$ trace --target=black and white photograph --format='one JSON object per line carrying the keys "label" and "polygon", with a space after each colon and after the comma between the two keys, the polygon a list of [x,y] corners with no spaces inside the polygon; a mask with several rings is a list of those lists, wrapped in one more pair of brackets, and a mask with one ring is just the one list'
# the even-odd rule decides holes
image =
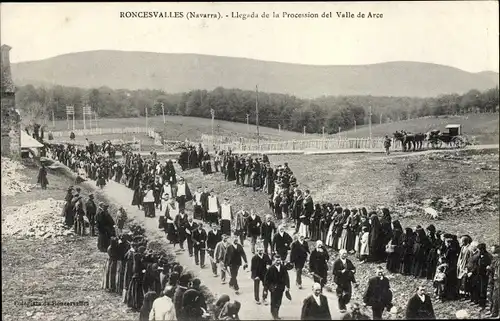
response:
{"label": "black and white photograph", "polygon": [[499,126],[499,1],[348,1],[344,2],[150,2],[53,3],[17,2],[0,3],[1,75],[1,180],[2,320],[71,321],[340,320],[498,319],[500,295]]}

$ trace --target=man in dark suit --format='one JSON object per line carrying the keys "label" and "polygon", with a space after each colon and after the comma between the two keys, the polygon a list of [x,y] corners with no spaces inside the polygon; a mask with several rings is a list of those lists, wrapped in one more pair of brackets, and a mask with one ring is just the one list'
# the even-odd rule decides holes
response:
{"label": "man in dark suit", "polygon": [[313,283],[313,294],[308,297],[304,299],[301,316],[301,320],[332,320],[327,298],[321,293],[322,289],[321,285],[318,283]]}
{"label": "man in dark suit", "polygon": [[235,290],[235,294],[239,294],[239,288],[237,280],[238,272],[239,269],[242,264],[242,261],[246,262],[243,267],[244,269],[248,266],[247,261],[246,255],[242,246],[238,243],[239,241],[237,236],[235,236],[232,243],[227,248],[225,257],[224,262],[225,269],[229,269],[230,275],[230,279],[229,286]]}
{"label": "man in dark suit", "polygon": [[290,259],[290,263],[293,263],[296,271],[296,284],[300,290],[302,288],[302,271],[305,265],[307,258],[310,253],[308,244],[305,239],[304,235],[300,235],[297,240],[292,243],[291,248]]}
{"label": "man in dark suit", "polygon": [[208,201],[208,198],[210,194],[206,185],[203,191],[201,197],[200,195],[201,209],[201,218],[203,222],[207,222]]}
{"label": "man in dark suit", "polygon": [[281,256],[277,254],[274,258],[275,262],[267,271],[264,282],[265,286],[271,293],[271,302],[270,306],[273,319],[278,320],[280,319],[279,314],[279,310],[281,305],[284,292],[288,292],[290,285],[288,272],[284,265],[282,265],[282,261]]}
{"label": "man in dark suit", "polygon": [[252,254],[255,254],[255,245],[260,234],[260,227],[261,229],[262,222],[261,218],[257,215],[255,213],[253,209],[251,209],[249,217],[247,219],[247,234],[251,239],[251,250]]}
{"label": "man in dark suit", "polygon": [[275,234],[277,230],[275,224],[271,220],[271,215],[267,214],[269,215],[266,215],[266,220],[265,222],[261,224],[261,237],[263,241],[264,251],[265,253],[269,253],[269,255],[272,251],[272,238],[274,234]]}
{"label": "man in dark suit", "polygon": [[409,300],[406,311],[406,320],[424,320],[435,319],[435,316],[432,303],[430,296],[426,294],[425,286],[419,286],[417,289],[417,293]]}
{"label": "man in dark suit", "polygon": [[377,269],[377,275],[369,280],[367,289],[363,297],[364,304],[372,307],[373,316],[373,320],[378,320],[382,319],[382,315],[384,308],[390,309],[392,306],[392,293],[390,289],[389,281],[384,275],[384,268],[380,266]]}
{"label": "man in dark suit", "polygon": [[189,256],[192,257],[193,255],[193,232],[198,229],[198,225],[197,223],[193,221],[193,217],[189,215],[188,222],[188,223],[185,228],[187,245],[188,247]]}
{"label": "man in dark suit", "polygon": [[200,223],[197,229],[193,231],[192,238],[194,249],[195,264],[197,265],[199,264],[201,268],[204,268],[205,264],[205,254],[207,247],[207,233],[203,227],[203,223]]}
{"label": "man in dark suit", "polygon": [[267,290],[264,286],[264,282],[268,267],[272,264],[272,262],[268,254],[263,252],[265,251],[260,243],[258,246],[257,252],[254,256],[251,261],[251,277],[254,281],[254,297],[257,304],[261,303],[259,298],[260,286],[261,282],[263,285],[263,293],[262,297],[264,304],[266,304]]}
{"label": "man in dark suit", "polygon": [[318,240],[316,243],[316,247],[311,253],[309,259],[309,269],[313,276],[314,282],[319,283],[322,287],[326,284],[328,273],[328,267],[329,255],[322,241]]}
{"label": "man in dark suit", "polygon": [[280,226],[278,232],[274,236],[272,244],[272,248],[273,252],[277,254],[285,261],[288,254],[288,250],[290,249],[291,244],[293,241],[292,237],[286,232],[284,226]]}
{"label": "man in dark suit", "polygon": [[347,251],[342,248],[339,252],[339,258],[333,262],[333,269],[334,281],[337,285],[336,291],[338,298],[340,312],[346,312],[346,306],[350,301],[352,294],[352,288],[351,283],[353,283],[357,286],[354,275],[356,270],[353,264],[347,257]]}

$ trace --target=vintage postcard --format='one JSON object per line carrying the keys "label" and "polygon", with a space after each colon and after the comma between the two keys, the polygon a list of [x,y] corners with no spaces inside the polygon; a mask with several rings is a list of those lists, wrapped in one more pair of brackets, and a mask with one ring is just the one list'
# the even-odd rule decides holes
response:
{"label": "vintage postcard", "polygon": [[6,3],[0,4],[1,66],[2,320],[90,320],[251,320],[498,319],[500,290],[499,192],[499,1],[385,1],[381,2]]}

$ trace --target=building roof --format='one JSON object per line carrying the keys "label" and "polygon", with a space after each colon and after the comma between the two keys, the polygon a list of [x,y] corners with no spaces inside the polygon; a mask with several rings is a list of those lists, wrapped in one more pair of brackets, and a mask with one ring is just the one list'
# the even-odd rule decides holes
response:
{"label": "building roof", "polygon": [[446,128],[458,128],[462,126],[458,124],[457,124],[450,124],[445,127]]}
{"label": "building roof", "polygon": [[24,131],[21,131],[21,148],[39,148],[43,147],[43,144],[39,143],[37,140],[30,136]]}

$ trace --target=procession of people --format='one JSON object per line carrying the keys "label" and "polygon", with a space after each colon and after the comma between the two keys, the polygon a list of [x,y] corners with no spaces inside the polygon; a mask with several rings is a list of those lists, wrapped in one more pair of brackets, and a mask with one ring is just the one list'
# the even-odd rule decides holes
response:
{"label": "procession of people", "polygon": [[[379,264],[375,275],[369,282],[363,298],[364,304],[372,308],[373,319],[381,319],[383,310],[392,308],[392,292],[384,271],[432,280],[435,288],[435,299],[444,300],[467,299],[484,309],[489,301],[491,317],[498,317],[498,245],[489,254],[485,244],[472,241],[468,235],[458,236],[440,231],[430,224],[425,230],[420,226],[404,229],[398,219],[392,216],[386,207],[379,213],[362,208],[343,208],[338,204],[315,204],[309,190],[300,191],[294,174],[287,164],[272,167],[266,155],[256,158],[234,155],[230,152],[219,152],[216,156],[220,164],[214,167],[224,175],[225,180],[269,195],[269,213],[262,217],[252,210],[236,209],[227,197],[222,200],[214,190],[198,185],[194,194],[183,178],[176,175],[172,161],[160,165],[155,155],[151,160],[125,152],[123,164],[109,157],[71,146],[66,149],[55,148],[51,153],[76,171],[80,167],[85,169],[88,177],[97,181],[114,179],[135,191],[132,204],[144,209],[146,217],[156,217],[156,210],[160,208],[159,227],[165,231],[167,240],[185,252],[185,245],[199,267],[204,269],[207,255],[213,275],[221,278],[221,283],[226,284],[228,275],[230,289],[239,295],[238,275],[241,268],[247,269],[249,264],[254,286],[255,304],[266,304],[269,295],[271,316],[277,320],[283,296],[290,297],[290,271],[295,270],[295,285],[302,289],[302,270],[307,264],[315,283],[312,297],[305,300],[302,318],[325,318],[328,314],[322,305],[323,297],[314,294],[322,291],[332,274],[340,311],[355,316],[355,310],[347,311],[347,306],[356,307],[357,302],[351,304],[352,288],[358,286],[355,278],[356,268],[347,256],[355,255],[363,262],[373,262]],[[89,221],[92,215],[100,240],[99,250],[107,251],[116,236],[113,231],[114,224],[105,204],[99,204],[95,213],[87,214]],[[66,197],[65,217],[67,226],[77,226],[81,197],[77,194]],[[420,315],[432,316],[434,312],[417,312],[423,309],[411,298],[406,313],[416,319]],[[337,253],[331,273],[328,266],[331,250]],[[250,241],[252,257],[247,257],[243,246],[245,241]],[[185,205],[191,201],[193,206],[192,214],[187,213]],[[427,311],[432,303],[422,293]],[[316,247],[310,251],[308,241],[316,241]],[[291,221],[292,231],[286,231],[286,224]],[[200,169],[206,174],[206,162]]]}

